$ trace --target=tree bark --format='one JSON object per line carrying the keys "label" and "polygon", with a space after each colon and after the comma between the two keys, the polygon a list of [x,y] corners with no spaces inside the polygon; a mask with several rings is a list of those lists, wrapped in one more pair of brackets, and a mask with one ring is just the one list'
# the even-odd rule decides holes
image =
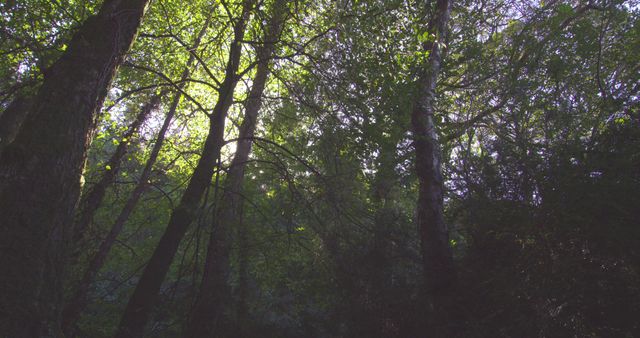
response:
{"label": "tree bark", "polygon": [[243,217],[244,204],[242,199],[239,209],[240,217],[237,222],[236,234],[237,238],[238,256],[238,284],[236,292],[236,315],[235,322],[236,334],[238,338],[250,337],[249,312],[248,306],[249,286],[249,259],[250,255],[249,246],[249,232]]}
{"label": "tree bark", "polygon": [[441,54],[440,47],[444,39],[450,11],[450,0],[437,0],[436,9],[429,23],[429,33],[435,35],[435,40],[431,40],[425,43],[424,51],[429,52],[427,65],[422,69],[419,75],[417,95],[412,114],[412,123],[416,161],[415,168],[419,183],[419,191],[417,207],[417,221],[422,250],[426,294],[429,306],[431,324],[439,322],[436,316],[440,316],[443,311],[443,303],[449,295],[455,280],[455,272],[452,253],[449,243],[449,236],[448,229],[444,221],[443,208],[443,179],[441,165],[441,151],[434,119],[435,109],[434,105],[436,84],[441,62]]}
{"label": "tree bark", "polygon": [[0,251],[0,269],[3,273],[0,279],[0,330],[4,335],[14,337],[59,336],[62,283],[66,252],[65,243],[70,234],[74,208],[80,194],[80,179],[88,147],[92,139],[96,117],[117,69],[133,42],[149,0],[106,0],[98,14],[87,19],[71,40],[65,53],[48,69],[43,82],[33,100],[25,121],[15,139],[0,155]]}
{"label": "tree bark", "polygon": [[90,188],[81,200],[79,209],[73,229],[73,241],[74,245],[78,245],[84,240],[86,231],[92,222],[96,212],[101,204],[106,194],[107,188],[113,183],[119,172],[122,160],[126,154],[131,140],[138,131],[140,127],[148,117],[160,104],[161,97],[165,95],[167,91],[164,91],[159,94],[154,96],[144,105],[127,130],[122,136],[119,143],[107,164],[103,174],[99,181]]}
{"label": "tree bark", "polygon": [[206,139],[201,156],[179,204],[173,211],[166,229],[148,263],[127,305],[115,337],[120,338],[142,337],[150,312],[155,304],[162,283],[169,269],[181,241],[194,218],[203,195],[213,176],[214,168],[224,142],[224,129],[227,113],[233,102],[233,93],[238,80],[237,73],[239,66],[245,30],[255,0],[244,0],[241,17],[234,25],[234,39],[231,45],[225,72],[225,78],[219,90],[219,97],[210,117],[209,133]]}
{"label": "tree bark", "polygon": [[[262,102],[262,95],[268,78],[270,61],[283,24],[282,18],[287,4],[287,0],[279,0],[274,3],[272,18],[265,34],[264,44],[256,51],[258,60],[256,73],[253,80],[253,84],[246,102],[244,120],[240,127],[236,151],[226,178],[225,184],[210,236],[203,277],[200,288],[200,292],[192,311],[190,320],[184,336],[193,337],[211,337],[215,335],[224,336],[219,332],[222,313],[225,304],[229,304],[231,300],[229,287],[227,283],[230,269],[228,233],[231,228],[238,225],[242,215],[242,188],[246,166],[250,154],[258,116]],[[246,233],[240,235],[246,237]]]}

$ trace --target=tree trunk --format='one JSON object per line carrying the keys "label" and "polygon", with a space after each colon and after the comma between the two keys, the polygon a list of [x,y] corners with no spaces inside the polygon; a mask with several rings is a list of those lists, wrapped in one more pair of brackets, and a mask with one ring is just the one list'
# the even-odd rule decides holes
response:
{"label": "tree trunk", "polygon": [[415,168],[419,183],[419,191],[417,207],[417,221],[422,249],[426,294],[430,309],[429,320],[431,324],[439,322],[436,316],[440,317],[443,311],[442,304],[450,294],[451,289],[455,280],[455,273],[447,226],[444,221],[443,210],[443,180],[441,166],[441,151],[434,119],[435,108],[434,107],[436,83],[441,61],[440,46],[444,39],[450,11],[450,0],[438,0],[436,4],[436,10],[429,23],[429,33],[435,35],[435,39],[425,43],[424,50],[429,53],[427,66],[419,74],[417,95],[412,114],[412,122],[416,160]]}
{"label": "tree trunk", "polygon": [[[84,273],[82,279],[76,288],[74,294],[65,307],[63,313],[63,329],[68,335],[72,335],[73,327],[79,319],[82,312],[86,308],[89,288],[93,282],[97,274],[105,263],[107,256],[130,215],[134,210],[139,200],[148,186],[148,181],[151,175],[153,168],[161,150],[169,127],[176,112],[182,96],[182,91],[186,85],[186,81],[190,75],[190,70],[195,60],[194,56],[190,55],[180,79],[178,90],[174,95],[171,104],[158,134],[150,155],[146,162],[137,184],[114,223],[107,236],[101,243],[96,254],[92,257],[88,267]],[[206,31],[210,22],[209,17],[196,37],[191,50],[197,50]]]}
{"label": "tree trunk", "polygon": [[64,245],[70,234],[74,208],[78,200],[80,189],[80,179],[88,147],[92,139],[96,118],[118,66],[131,46],[149,0],[106,0],[98,14],[87,19],[71,40],[65,53],[50,67],[38,92],[33,99],[27,117],[13,143],[7,146],[0,155],[0,242],[0,269],[3,273],[0,279],[0,318],[0,330],[5,336],[18,337],[59,336],[60,308],[66,249]]}
{"label": "tree trunk", "polygon": [[249,324],[248,311],[249,281],[249,259],[250,255],[249,248],[249,232],[246,224],[242,216],[244,203],[243,199],[239,207],[240,218],[237,223],[237,227],[236,231],[238,252],[238,284],[236,292],[236,314],[235,325],[237,336],[241,338],[250,337],[251,333]]}
{"label": "tree trunk", "polygon": [[179,204],[173,211],[165,231],[147,265],[125,310],[115,337],[120,338],[133,338],[142,336],[150,312],[155,304],[162,283],[169,269],[181,241],[194,218],[203,195],[213,176],[214,168],[224,142],[224,127],[227,113],[233,102],[233,94],[238,78],[238,71],[245,30],[254,2],[253,0],[245,0],[240,20],[234,25],[234,39],[230,49],[229,58],[225,72],[225,78],[219,90],[219,97],[210,117],[209,133],[205,141],[201,157],[182,197]]}
{"label": "tree trunk", "polygon": [[105,196],[107,188],[113,183],[119,172],[122,160],[128,151],[130,141],[138,131],[140,127],[152,112],[159,106],[161,97],[165,95],[167,91],[164,91],[159,94],[154,96],[144,105],[127,130],[122,136],[120,141],[115,151],[107,163],[103,174],[99,181],[93,185],[83,197],[80,204],[73,230],[73,242],[77,247],[83,241],[85,234]]}
{"label": "tree trunk", "polygon": [[242,203],[242,187],[246,165],[250,155],[257,119],[262,102],[262,95],[269,75],[269,65],[283,22],[282,18],[287,4],[287,0],[279,0],[274,3],[272,19],[265,35],[264,45],[257,49],[258,64],[252,87],[246,102],[244,119],[240,128],[236,151],[226,178],[224,191],[217,210],[209,241],[203,277],[200,288],[200,292],[192,311],[190,320],[184,336],[193,337],[211,337],[215,335],[225,336],[219,332],[223,308],[231,301],[229,287],[227,283],[230,269],[229,262],[228,230],[241,219]]}
{"label": "tree trunk", "polygon": [[31,101],[28,97],[22,96],[17,96],[3,112],[0,116],[0,154],[8,144],[12,143],[19,131],[22,124],[28,113]]}

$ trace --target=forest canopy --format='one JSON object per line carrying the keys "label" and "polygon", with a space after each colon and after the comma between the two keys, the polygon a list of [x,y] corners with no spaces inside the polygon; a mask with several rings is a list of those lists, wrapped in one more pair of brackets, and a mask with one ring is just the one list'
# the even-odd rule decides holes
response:
{"label": "forest canopy", "polygon": [[640,29],[640,0],[91,0],[12,0],[0,4],[0,337],[640,337]]}

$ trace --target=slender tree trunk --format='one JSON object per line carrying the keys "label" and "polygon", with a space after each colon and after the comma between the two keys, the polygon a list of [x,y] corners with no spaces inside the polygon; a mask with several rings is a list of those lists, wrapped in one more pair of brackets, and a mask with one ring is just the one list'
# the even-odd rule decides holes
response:
{"label": "slender tree trunk", "polygon": [[14,140],[19,131],[22,124],[28,113],[31,102],[30,98],[23,96],[17,96],[9,105],[0,116],[0,153],[2,153],[3,149]]}
{"label": "slender tree trunk", "polygon": [[[68,335],[72,334],[73,328],[87,304],[88,291],[96,276],[104,264],[107,256],[129,217],[134,210],[141,197],[148,186],[148,181],[152,173],[153,168],[161,150],[165,140],[166,134],[176,112],[182,96],[182,91],[186,85],[186,81],[190,75],[190,70],[196,59],[192,54],[188,60],[179,82],[178,89],[174,95],[169,108],[150,154],[146,162],[137,184],[115,221],[107,236],[101,243],[96,253],[91,259],[88,267],[84,273],[82,278],[75,290],[74,294],[67,303],[63,312],[63,329]],[[210,22],[209,17],[196,37],[191,49],[195,50],[198,48]]]}
{"label": "slender tree trunk", "polygon": [[249,249],[249,232],[243,217],[243,212],[244,200],[242,200],[240,205],[239,218],[236,231],[238,252],[238,284],[236,294],[236,324],[235,324],[237,335],[240,338],[250,337],[250,330],[248,314],[249,274],[249,258],[250,254]]}
{"label": "slender tree trunk", "polygon": [[88,147],[92,139],[97,113],[102,104],[115,73],[125,54],[130,48],[147,6],[148,0],[106,0],[98,14],[87,19],[71,40],[65,53],[48,70],[44,80],[33,100],[23,125],[13,142],[6,147],[0,155],[0,268],[1,273],[0,282],[0,332],[9,337],[34,337],[59,335],[63,275],[66,259],[65,243],[70,234],[74,208],[80,194],[80,179]]}
{"label": "slender tree trunk", "polygon": [[[82,279],[76,287],[74,294],[70,300],[66,305],[63,312],[63,328],[64,332],[71,336],[73,335],[73,328],[87,304],[88,291],[96,276],[106,261],[107,256],[133,210],[147,187],[147,182],[151,174],[153,166],[158,156],[163,143],[168,128],[175,112],[174,105],[166,116],[162,127],[159,133],[149,158],[146,163],[142,173],[137,184],[106,237],[101,243],[96,253],[91,259],[89,264],[83,275]],[[174,98],[174,102],[178,102],[181,96],[178,92]]]}
{"label": "slender tree trunk", "polygon": [[124,206],[107,236],[101,243],[97,251],[90,261],[89,265],[85,271],[81,280],[75,288],[75,292],[64,308],[62,326],[63,324],[63,330],[68,336],[73,336],[73,328],[87,304],[88,291],[97,274],[104,264],[107,256],[121,231],[129,216],[133,211],[143,193],[147,187],[147,183],[160,150],[164,141],[165,135],[174,114],[177,104],[181,96],[178,92],[174,98],[175,105],[173,105],[166,116],[162,127],[158,134],[154,146],[136,186]]}
{"label": "slender tree trunk", "polygon": [[440,316],[443,311],[443,303],[449,295],[455,280],[455,273],[451,249],[449,243],[449,235],[443,214],[443,179],[441,165],[441,151],[434,119],[435,110],[434,106],[437,77],[440,70],[441,56],[440,47],[445,36],[450,10],[450,0],[437,0],[436,9],[429,23],[429,33],[435,35],[435,40],[425,43],[424,50],[429,52],[428,63],[419,75],[417,95],[412,114],[412,121],[416,159],[415,168],[419,183],[419,191],[417,209],[417,221],[422,249],[426,294],[431,312],[429,315],[431,324],[439,322],[436,316]]}
{"label": "slender tree trunk", "polygon": [[237,72],[239,67],[242,45],[246,28],[254,2],[253,0],[244,0],[241,18],[234,24],[234,39],[230,49],[230,53],[225,72],[225,78],[220,88],[218,101],[210,117],[209,133],[206,139],[201,156],[179,204],[173,211],[166,229],[146,267],[137,286],[127,305],[115,337],[120,338],[128,338],[141,337],[149,315],[156,301],[162,283],[168,271],[182,239],[196,215],[201,200],[206,188],[210,185],[215,165],[224,142],[224,127],[227,113],[233,102],[233,94],[238,78]]}
{"label": "slender tree trunk", "polygon": [[245,106],[245,117],[240,128],[236,151],[226,178],[224,191],[214,221],[209,241],[203,277],[200,288],[200,292],[196,301],[185,335],[189,337],[211,337],[217,334],[221,335],[219,331],[223,307],[231,301],[229,287],[227,283],[230,269],[229,262],[229,251],[228,232],[232,225],[241,219],[242,203],[242,187],[246,165],[249,158],[258,115],[262,102],[262,96],[268,77],[270,60],[274,51],[274,47],[282,27],[282,18],[287,4],[287,0],[279,0],[274,3],[273,16],[265,36],[264,45],[257,50],[258,64],[252,87]]}
{"label": "slender tree trunk", "polygon": [[132,122],[127,130],[122,136],[120,141],[115,151],[107,163],[103,174],[99,181],[92,186],[82,198],[80,204],[73,230],[73,241],[74,245],[78,245],[84,239],[86,231],[92,222],[96,212],[101,204],[106,194],[107,188],[113,183],[119,172],[122,161],[128,150],[130,141],[138,131],[141,126],[151,113],[154,110],[159,106],[161,97],[165,95],[167,91],[164,91],[159,94],[152,97],[140,110],[138,114]]}

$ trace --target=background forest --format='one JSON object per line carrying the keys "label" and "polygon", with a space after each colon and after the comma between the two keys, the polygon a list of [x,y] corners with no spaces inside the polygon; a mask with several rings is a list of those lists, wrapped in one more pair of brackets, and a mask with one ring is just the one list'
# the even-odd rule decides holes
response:
{"label": "background forest", "polygon": [[153,0],[7,0],[0,5],[0,337],[640,337],[640,7],[638,0]]}

